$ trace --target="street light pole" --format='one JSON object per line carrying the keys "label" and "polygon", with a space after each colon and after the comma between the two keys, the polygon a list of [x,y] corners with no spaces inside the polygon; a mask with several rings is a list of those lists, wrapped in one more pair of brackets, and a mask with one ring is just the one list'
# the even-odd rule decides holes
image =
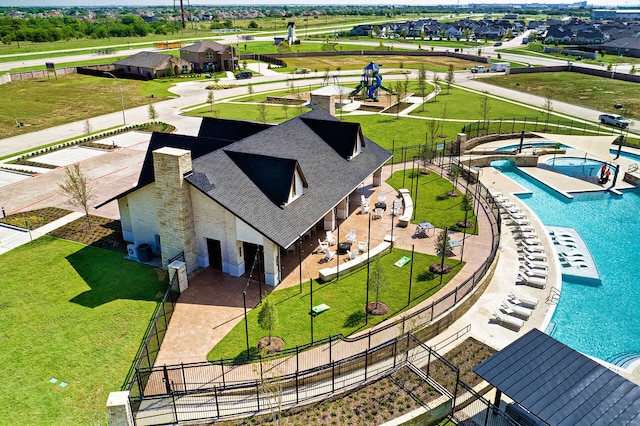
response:
{"label": "street light pole", "polygon": [[120,97],[122,110],[123,120],[123,125],[126,125],[125,108],[124,104],[122,88],[120,83],[120,79],[110,72],[105,71],[104,74],[106,74],[116,79],[118,84]]}

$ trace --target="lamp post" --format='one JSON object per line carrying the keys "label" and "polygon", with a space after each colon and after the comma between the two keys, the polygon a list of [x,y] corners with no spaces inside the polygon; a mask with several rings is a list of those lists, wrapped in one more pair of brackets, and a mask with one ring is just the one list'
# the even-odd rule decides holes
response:
{"label": "lamp post", "polygon": [[126,125],[125,109],[124,104],[122,88],[120,83],[120,79],[110,72],[105,71],[104,74],[111,76],[111,77],[116,79],[118,84],[120,97],[122,110],[123,120],[123,125]]}

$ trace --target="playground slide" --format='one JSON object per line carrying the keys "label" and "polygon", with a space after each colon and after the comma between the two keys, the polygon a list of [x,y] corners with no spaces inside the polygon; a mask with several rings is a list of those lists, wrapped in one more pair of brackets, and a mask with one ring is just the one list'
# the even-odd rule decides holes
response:
{"label": "playground slide", "polygon": [[374,76],[375,80],[374,83],[369,87],[368,92],[368,96],[370,99],[377,100],[376,96],[375,95],[376,91],[381,85],[382,80],[381,75],[377,74]]}
{"label": "playground slide", "polygon": [[349,95],[349,97],[353,97],[355,96],[365,87],[363,83],[361,82]]}

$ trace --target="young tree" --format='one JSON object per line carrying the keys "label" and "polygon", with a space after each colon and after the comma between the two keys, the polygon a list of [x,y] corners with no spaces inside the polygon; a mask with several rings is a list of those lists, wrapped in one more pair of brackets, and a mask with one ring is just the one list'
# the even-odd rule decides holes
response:
{"label": "young tree", "polygon": [[546,118],[547,126],[549,122],[551,114],[553,110],[553,101],[551,96],[551,92],[547,91],[544,97],[544,99],[543,106]]}
{"label": "young tree", "polygon": [[249,95],[250,99],[251,100],[252,100],[252,96],[254,93],[254,91],[253,84],[249,83],[247,86],[247,91]]}
{"label": "young tree", "polygon": [[453,64],[449,64],[447,72],[445,79],[447,86],[447,94],[449,94],[452,83],[455,81],[454,69],[454,65]]}
{"label": "young tree", "polygon": [[267,105],[265,101],[260,101],[257,106],[258,110],[258,115],[263,124],[267,122]]}
{"label": "young tree", "polygon": [[427,74],[426,69],[424,64],[421,64],[420,68],[418,71],[418,76],[417,78],[419,95],[423,98],[422,107],[422,111],[424,111],[424,98],[426,94],[427,78]]}
{"label": "young tree", "polygon": [[277,326],[278,322],[278,314],[276,309],[268,297],[262,300],[262,307],[259,313],[258,318],[258,323],[260,327],[268,333],[269,343],[271,342],[272,333],[273,329]]}
{"label": "young tree", "polygon": [[149,104],[148,109],[148,115],[150,120],[154,122],[157,120],[158,116],[158,114],[153,104]]}
{"label": "young tree", "polygon": [[386,277],[379,259],[374,262],[374,267],[371,273],[370,282],[370,287],[375,293],[375,309],[379,308],[378,307],[380,291],[386,287],[387,283]]}
{"label": "young tree", "polygon": [[482,94],[480,95],[479,96],[480,112],[483,118],[483,122],[488,126],[488,117],[490,113],[491,110],[490,99],[486,94]]}
{"label": "young tree", "polygon": [[434,93],[433,102],[437,102],[437,95],[440,91],[440,85],[439,87],[440,79],[440,78],[438,74],[434,70],[432,77],[432,82],[434,86]]}
{"label": "young tree", "polygon": [[94,198],[89,182],[89,178],[85,175],[78,162],[72,165],[67,167],[65,171],[66,175],[63,181],[59,186],[62,191],[68,198],[70,203],[77,207],[81,207],[84,211],[90,229],[91,225],[89,214],[89,206]]}
{"label": "young tree", "polygon": [[283,101],[282,108],[285,115],[285,119],[288,119],[289,101],[289,99],[288,98],[284,98]]}
{"label": "young tree", "polygon": [[215,95],[213,90],[208,90],[207,98],[207,102],[208,102],[210,107],[210,111],[213,111],[213,107],[215,100]]}
{"label": "young tree", "polygon": [[439,253],[443,257],[449,254],[451,250],[450,245],[450,239],[448,233],[445,228],[445,230],[441,230],[436,239],[435,246],[436,252]]}

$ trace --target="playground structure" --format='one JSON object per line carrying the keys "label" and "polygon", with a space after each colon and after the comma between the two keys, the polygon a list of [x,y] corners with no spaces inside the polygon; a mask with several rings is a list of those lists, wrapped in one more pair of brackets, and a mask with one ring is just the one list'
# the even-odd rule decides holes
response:
{"label": "playground structure", "polygon": [[361,91],[365,91],[366,97],[378,103],[377,93],[379,88],[392,94],[391,90],[382,85],[382,77],[379,72],[379,66],[372,61],[368,65],[364,67],[362,76],[359,84],[349,95],[350,98],[358,95]]}

